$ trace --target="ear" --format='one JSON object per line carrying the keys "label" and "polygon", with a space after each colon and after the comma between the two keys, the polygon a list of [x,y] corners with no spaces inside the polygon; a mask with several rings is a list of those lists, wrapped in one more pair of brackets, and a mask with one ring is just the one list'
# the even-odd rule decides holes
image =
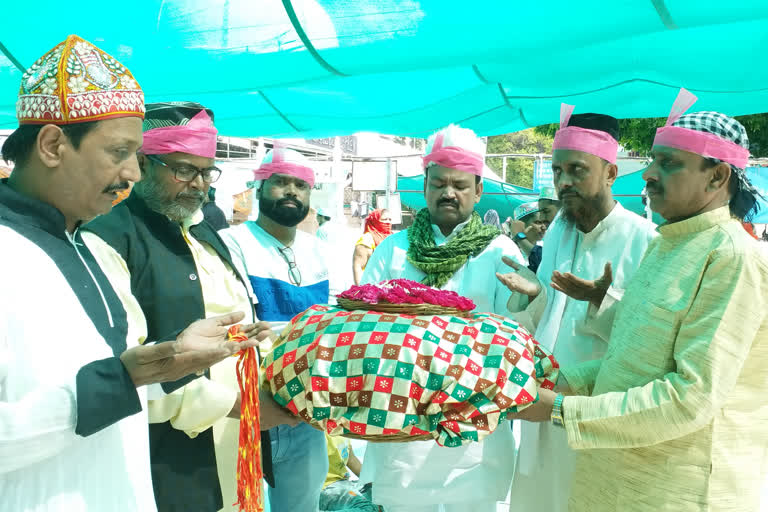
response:
{"label": "ear", "polygon": [[606,180],[609,186],[612,186],[615,182],[617,178],[618,174],[618,168],[616,164],[608,163],[607,170],[607,178]]}
{"label": "ear", "polygon": [[721,162],[711,168],[712,172],[710,180],[706,188],[710,191],[715,191],[728,186],[731,173],[731,168],[729,163]]}
{"label": "ear", "polygon": [[37,136],[35,146],[39,158],[44,165],[49,168],[54,168],[60,165],[64,148],[67,141],[65,136],[61,129],[57,126],[48,124],[42,127]]}
{"label": "ear", "polygon": [[144,153],[138,153],[137,155],[137,159],[142,178],[143,180],[146,175],[146,167],[149,163],[149,160]]}
{"label": "ear", "polygon": [[475,204],[479,203],[480,200],[483,193],[484,187],[484,183],[482,179],[481,179],[479,183],[476,184],[476,191]]}

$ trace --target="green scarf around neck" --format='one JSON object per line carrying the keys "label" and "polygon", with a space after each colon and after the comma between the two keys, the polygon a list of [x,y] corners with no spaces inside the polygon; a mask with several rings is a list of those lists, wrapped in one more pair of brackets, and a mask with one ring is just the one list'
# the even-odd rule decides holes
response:
{"label": "green scarf around neck", "polygon": [[425,208],[418,212],[414,223],[408,230],[409,247],[407,253],[407,260],[417,268],[427,273],[421,283],[441,289],[459,269],[466,264],[470,256],[476,256],[486,248],[495,238],[501,234],[500,230],[490,225],[484,225],[481,218],[477,212],[473,212],[468,223],[452,238],[446,243],[440,246],[436,246],[429,210]]}

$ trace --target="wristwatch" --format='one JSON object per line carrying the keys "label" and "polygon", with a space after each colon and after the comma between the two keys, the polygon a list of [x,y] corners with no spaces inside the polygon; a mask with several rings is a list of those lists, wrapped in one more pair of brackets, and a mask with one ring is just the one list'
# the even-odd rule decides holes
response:
{"label": "wristwatch", "polygon": [[516,236],[519,240],[523,240],[527,238],[525,234],[526,233],[521,232],[516,235]]}
{"label": "wristwatch", "polygon": [[560,427],[564,427],[564,419],[562,405],[565,396],[561,393],[557,394],[554,400],[553,407],[551,415],[551,420],[554,425]]}

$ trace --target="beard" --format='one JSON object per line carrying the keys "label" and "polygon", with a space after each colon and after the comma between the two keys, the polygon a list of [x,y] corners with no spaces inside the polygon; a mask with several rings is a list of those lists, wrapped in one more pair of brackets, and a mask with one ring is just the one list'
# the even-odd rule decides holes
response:
{"label": "beard", "polygon": [[596,215],[603,200],[603,196],[601,194],[591,197],[586,197],[576,191],[572,191],[568,194],[572,194],[581,199],[575,204],[561,198],[561,208],[560,213],[564,220],[569,224],[580,224],[584,221],[592,218]]}
{"label": "beard", "polygon": [[168,195],[164,188],[155,178],[153,173],[148,173],[143,179],[134,185],[134,190],[145,202],[150,209],[166,216],[172,221],[180,223],[192,217],[197,211],[201,209],[206,199],[206,195],[203,191],[193,190],[179,193],[173,199],[169,200]]}
{"label": "beard", "polygon": [[[275,200],[259,197],[259,214],[263,214],[278,224],[287,227],[294,227],[307,217],[309,210],[309,206],[294,198],[284,198]],[[293,204],[295,208],[286,205]]]}

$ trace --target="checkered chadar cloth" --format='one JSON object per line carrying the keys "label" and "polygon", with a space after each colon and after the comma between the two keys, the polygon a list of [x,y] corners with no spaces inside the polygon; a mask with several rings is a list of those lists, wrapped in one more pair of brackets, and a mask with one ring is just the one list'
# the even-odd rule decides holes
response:
{"label": "checkered chadar cloth", "polygon": [[558,365],[552,356],[544,351],[523,328],[509,319],[488,313],[474,314],[470,319],[447,316],[417,316],[346,310],[331,306],[315,305],[293,319],[280,336],[272,352],[264,359],[262,375],[277,402],[310,424],[332,435],[390,436],[431,436],[442,446],[454,446],[481,440],[495,430],[508,413],[520,411],[536,400],[539,386],[553,388],[558,375]]}

